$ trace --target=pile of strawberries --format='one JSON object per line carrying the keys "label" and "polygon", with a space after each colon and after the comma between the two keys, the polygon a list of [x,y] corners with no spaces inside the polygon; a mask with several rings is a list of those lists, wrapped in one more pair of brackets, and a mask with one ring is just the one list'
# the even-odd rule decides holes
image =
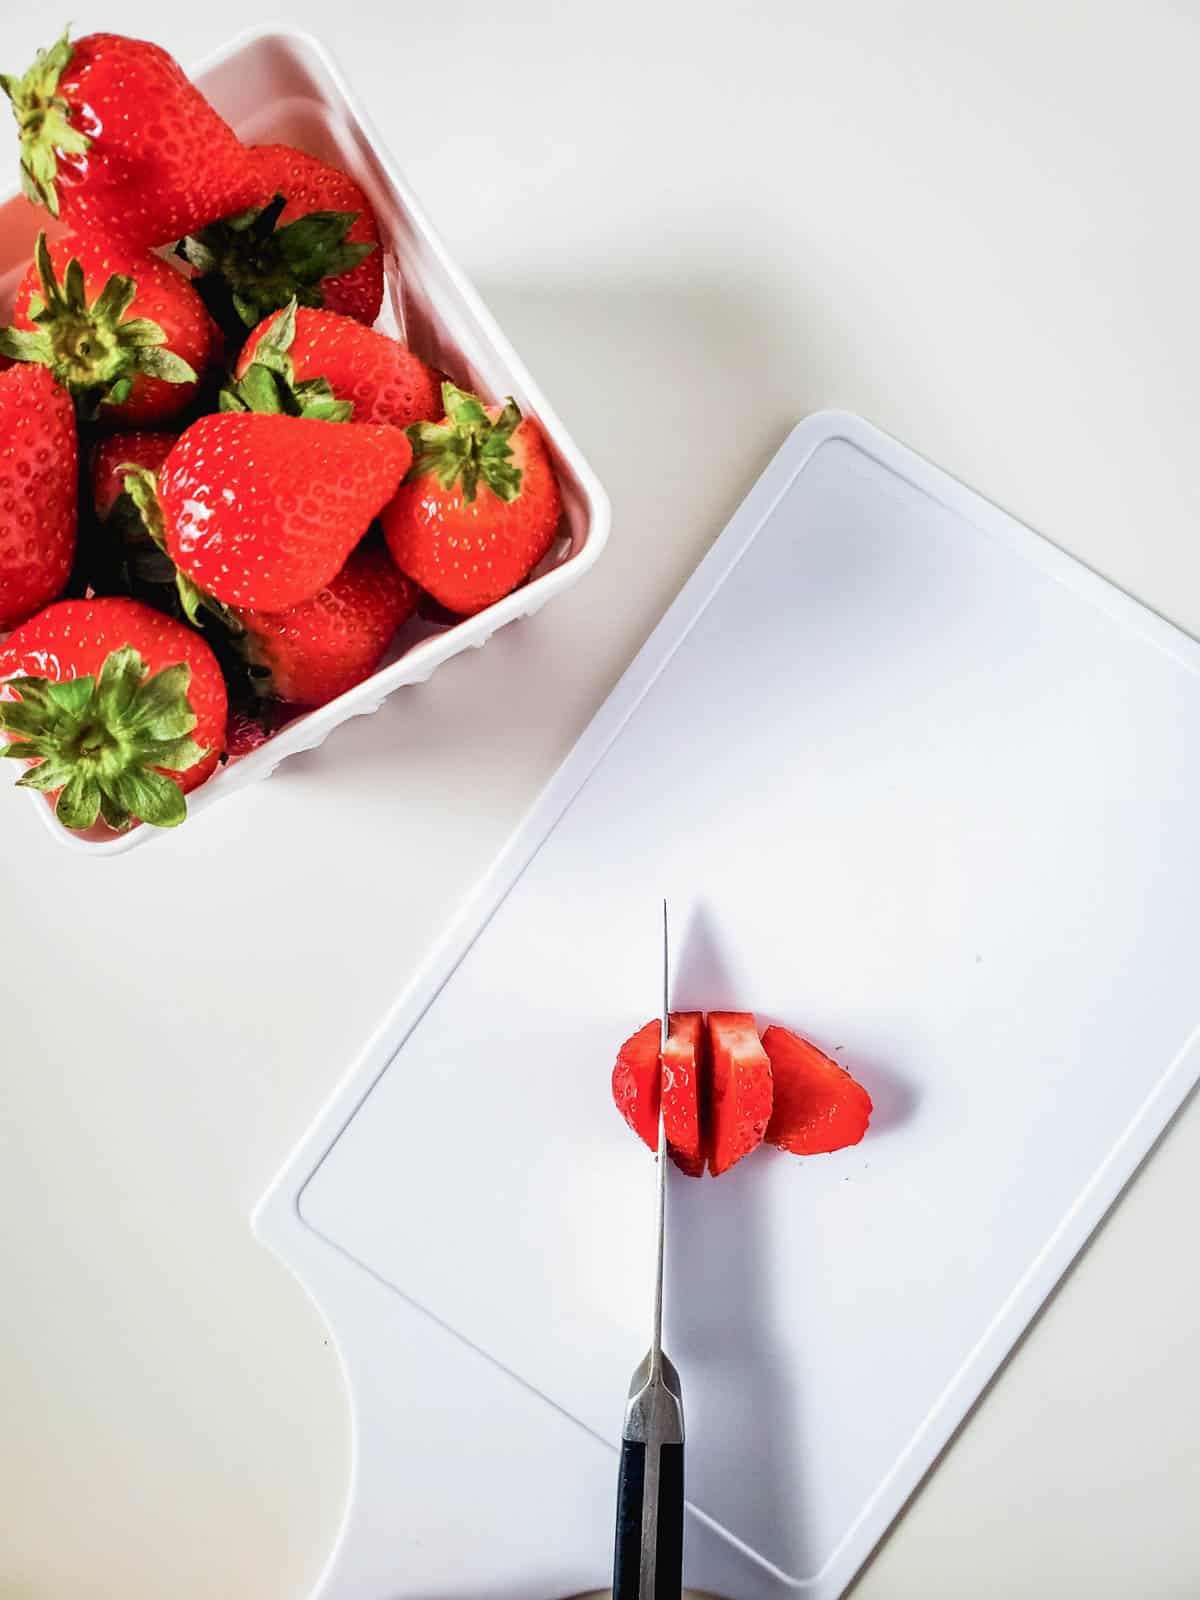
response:
{"label": "pile of strawberries", "polygon": [[803,1037],[781,1026],[769,1026],[760,1038],[753,1014],[733,1012],[708,1013],[671,1013],[666,1047],[661,1049],[661,1022],[649,1021],[621,1047],[611,1078],[614,1103],[631,1128],[652,1149],[657,1149],[660,1100],[668,1151],[677,1167],[689,1176],[721,1175],[764,1142],[798,1155],[829,1153],[860,1142],[867,1129],[873,1109],[869,1094],[849,1073]]}
{"label": "pile of strawberries", "polygon": [[541,432],[513,403],[487,404],[375,327],[385,290],[380,233],[365,192],[350,176],[296,148],[244,145],[162,48],[115,34],[95,34],[73,42],[65,34],[22,78],[0,77],[18,123],[24,193],[70,229],[51,241],[42,233],[0,338],[0,630],[1,752],[28,764],[20,784],[48,793],[67,828],[175,825],[187,815],[184,795],[299,711],[324,704],[368,677],[416,609],[442,622],[486,608],[522,583],[551,547],[562,513],[560,490]]}

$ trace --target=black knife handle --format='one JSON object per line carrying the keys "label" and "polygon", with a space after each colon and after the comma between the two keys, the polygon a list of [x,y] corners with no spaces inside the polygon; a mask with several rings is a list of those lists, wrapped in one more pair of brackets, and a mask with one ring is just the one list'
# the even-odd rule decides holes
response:
{"label": "black knife handle", "polygon": [[684,1504],[684,1445],[676,1443],[660,1445],[656,1578],[653,1596],[640,1595],[641,1546],[646,1444],[624,1441],[621,1447],[618,1484],[613,1600],[679,1600],[682,1592],[682,1560]]}

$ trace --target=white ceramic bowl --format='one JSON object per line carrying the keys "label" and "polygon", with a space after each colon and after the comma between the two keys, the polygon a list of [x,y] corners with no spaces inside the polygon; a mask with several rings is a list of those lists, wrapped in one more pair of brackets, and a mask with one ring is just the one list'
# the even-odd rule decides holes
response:
{"label": "white ceramic bowl", "polygon": [[[404,336],[419,355],[490,399],[513,394],[524,412],[537,418],[549,441],[564,495],[563,538],[529,583],[482,612],[441,631],[414,622],[400,632],[383,664],[371,678],[323,707],[295,719],[255,752],[229,764],[189,797],[189,827],[214,804],[241,787],[267,777],[288,755],[316,747],[343,721],[375,711],[387,695],[403,685],[426,681],[439,664],[468,648],[482,646],[501,625],[534,612],[583,577],[601,553],[609,532],[610,508],[600,484],[468,280],[446,251],[329,55],[314,39],[296,32],[269,29],[240,36],[193,74],[195,81],[242,137],[255,142],[292,142],[350,172],[367,191],[380,226],[386,273],[385,306],[377,326]],[[15,195],[0,204],[0,302],[6,308],[47,216]],[[92,855],[114,855],[169,835],[162,830],[137,825],[125,834],[74,835],[57,823],[42,795],[29,795],[51,832],[66,847]]]}

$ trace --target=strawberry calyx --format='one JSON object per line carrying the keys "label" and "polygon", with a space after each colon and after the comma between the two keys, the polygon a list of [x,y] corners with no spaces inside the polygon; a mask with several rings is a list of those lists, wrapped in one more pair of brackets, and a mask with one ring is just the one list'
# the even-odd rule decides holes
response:
{"label": "strawberry calyx", "polygon": [[184,661],[152,674],[137,650],[127,645],[108,654],[98,677],[87,676],[61,681],[32,676],[13,678],[7,685],[20,699],[0,704],[0,728],[14,739],[0,755],[38,762],[18,781],[20,786],[44,792],[59,791],[55,809],[58,820],[72,830],[90,829],[101,815],[108,826],[121,832],[137,819],[158,827],[174,827],[186,818],[186,802],[179,786],[162,771],[185,772],[208,754],[190,737],[198,720],[187,697],[192,668]]}
{"label": "strawberry calyx", "polygon": [[241,378],[231,381],[222,391],[219,398],[219,410],[279,414],[338,422],[350,420],[354,411],[353,402],[337,399],[327,378],[319,377],[297,383],[290,351],[295,336],[298,299],[293,297],[258,340],[251,363]]}
{"label": "strawberry calyx", "polygon": [[72,109],[68,101],[58,93],[59,81],[73,54],[68,28],[50,49],[39,51],[33,64],[21,78],[0,73],[0,87],[9,98],[19,131],[23,191],[32,202],[42,205],[57,219],[60,208],[56,184],[59,154],[79,157],[87,153],[92,140],[71,122]]}
{"label": "strawberry calyx", "polygon": [[324,301],[321,280],[350,271],[377,247],[374,241],[348,241],[346,237],[362,212],[312,211],[280,227],[279,219],[288,202],[278,194],[267,204],[219,221],[180,242],[179,251],[201,276],[195,282],[211,313],[223,327],[230,323],[229,310],[245,329],[255,327],[266,315],[287,305],[294,298],[305,307],[320,308]]}
{"label": "strawberry calyx", "polygon": [[88,304],[83,267],[77,258],[69,260],[60,285],[52,261],[44,232],[35,246],[35,260],[42,293],[31,298],[29,312],[35,329],[0,328],[0,353],[13,360],[45,364],[59,384],[74,396],[82,420],[95,420],[102,405],[118,405],[128,399],[138,374],[175,384],[197,382],[197,373],[180,356],[164,348],[167,336],[159,324],[144,318],[122,320],[138,294],[134,278],[114,273],[94,301]]}
{"label": "strawberry calyx", "polygon": [[512,502],[520,492],[522,471],[512,464],[511,438],[523,417],[513,397],[507,398],[498,417],[492,420],[478,398],[447,380],[441,387],[446,419],[441,423],[423,422],[414,424],[406,430],[413,448],[413,460],[405,481],[410,482],[431,474],[444,490],[459,488],[464,502],[473,502],[481,481],[503,502]]}

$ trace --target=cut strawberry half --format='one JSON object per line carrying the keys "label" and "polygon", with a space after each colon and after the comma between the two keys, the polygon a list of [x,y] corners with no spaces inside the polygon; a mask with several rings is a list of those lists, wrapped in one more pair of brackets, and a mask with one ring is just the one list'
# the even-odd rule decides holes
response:
{"label": "cut strawberry half", "polygon": [[774,1103],[766,1135],[769,1143],[795,1154],[806,1155],[832,1152],[860,1142],[867,1129],[873,1108],[869,1094],[849,1073],[809,1042],[784,1027],[772,1026],[763,1035],[762,1044],[771,1064],[774,1081]]}
{"label": "cut strawberry half", "polygon": [[661,1024],[656,1020],[647,1023],[621,1047],[612,1075],[613,1100],[628,1124],[650,1149],[657,1151],[659,1094],[663,1094],[663,1113],[669,1153],[680,1170],[696,1178],[704,1172],[704,1107],[707,1095],[707,1059],[702,1013],[672,1013],[666,1050],[660,1059]]}
{"label": "cut strawberry half", "polygon": [[691,1177],[701,1177],[705,1164],[704,1137],[706,1118],[704,1111],[707,1101],[707,1056],[703,1017],[700,1012],[671,1013],[668,1040],[662,1056],[662,1089],[664,1122],[670,1155],[678,1168]]}
{"label": "cut strawberry half", "polygon": [[761,1143],[771,1116],[773,1093],[771,1064],[759,1038],[752,1013],[712,1012],[707,1019],[711,1065],[711,1124],[707,1156],[710,1171],[714,1177],[726,1171]]}
{"label": "cut strawberry half", "polygon": [[612,1074],[612,1093],[615,1104],[630,1127],[652,1151],[657,1149],[660,1071],[660,1046],[661,1024],[655,1020],[647,1023],[621,1046]]}

